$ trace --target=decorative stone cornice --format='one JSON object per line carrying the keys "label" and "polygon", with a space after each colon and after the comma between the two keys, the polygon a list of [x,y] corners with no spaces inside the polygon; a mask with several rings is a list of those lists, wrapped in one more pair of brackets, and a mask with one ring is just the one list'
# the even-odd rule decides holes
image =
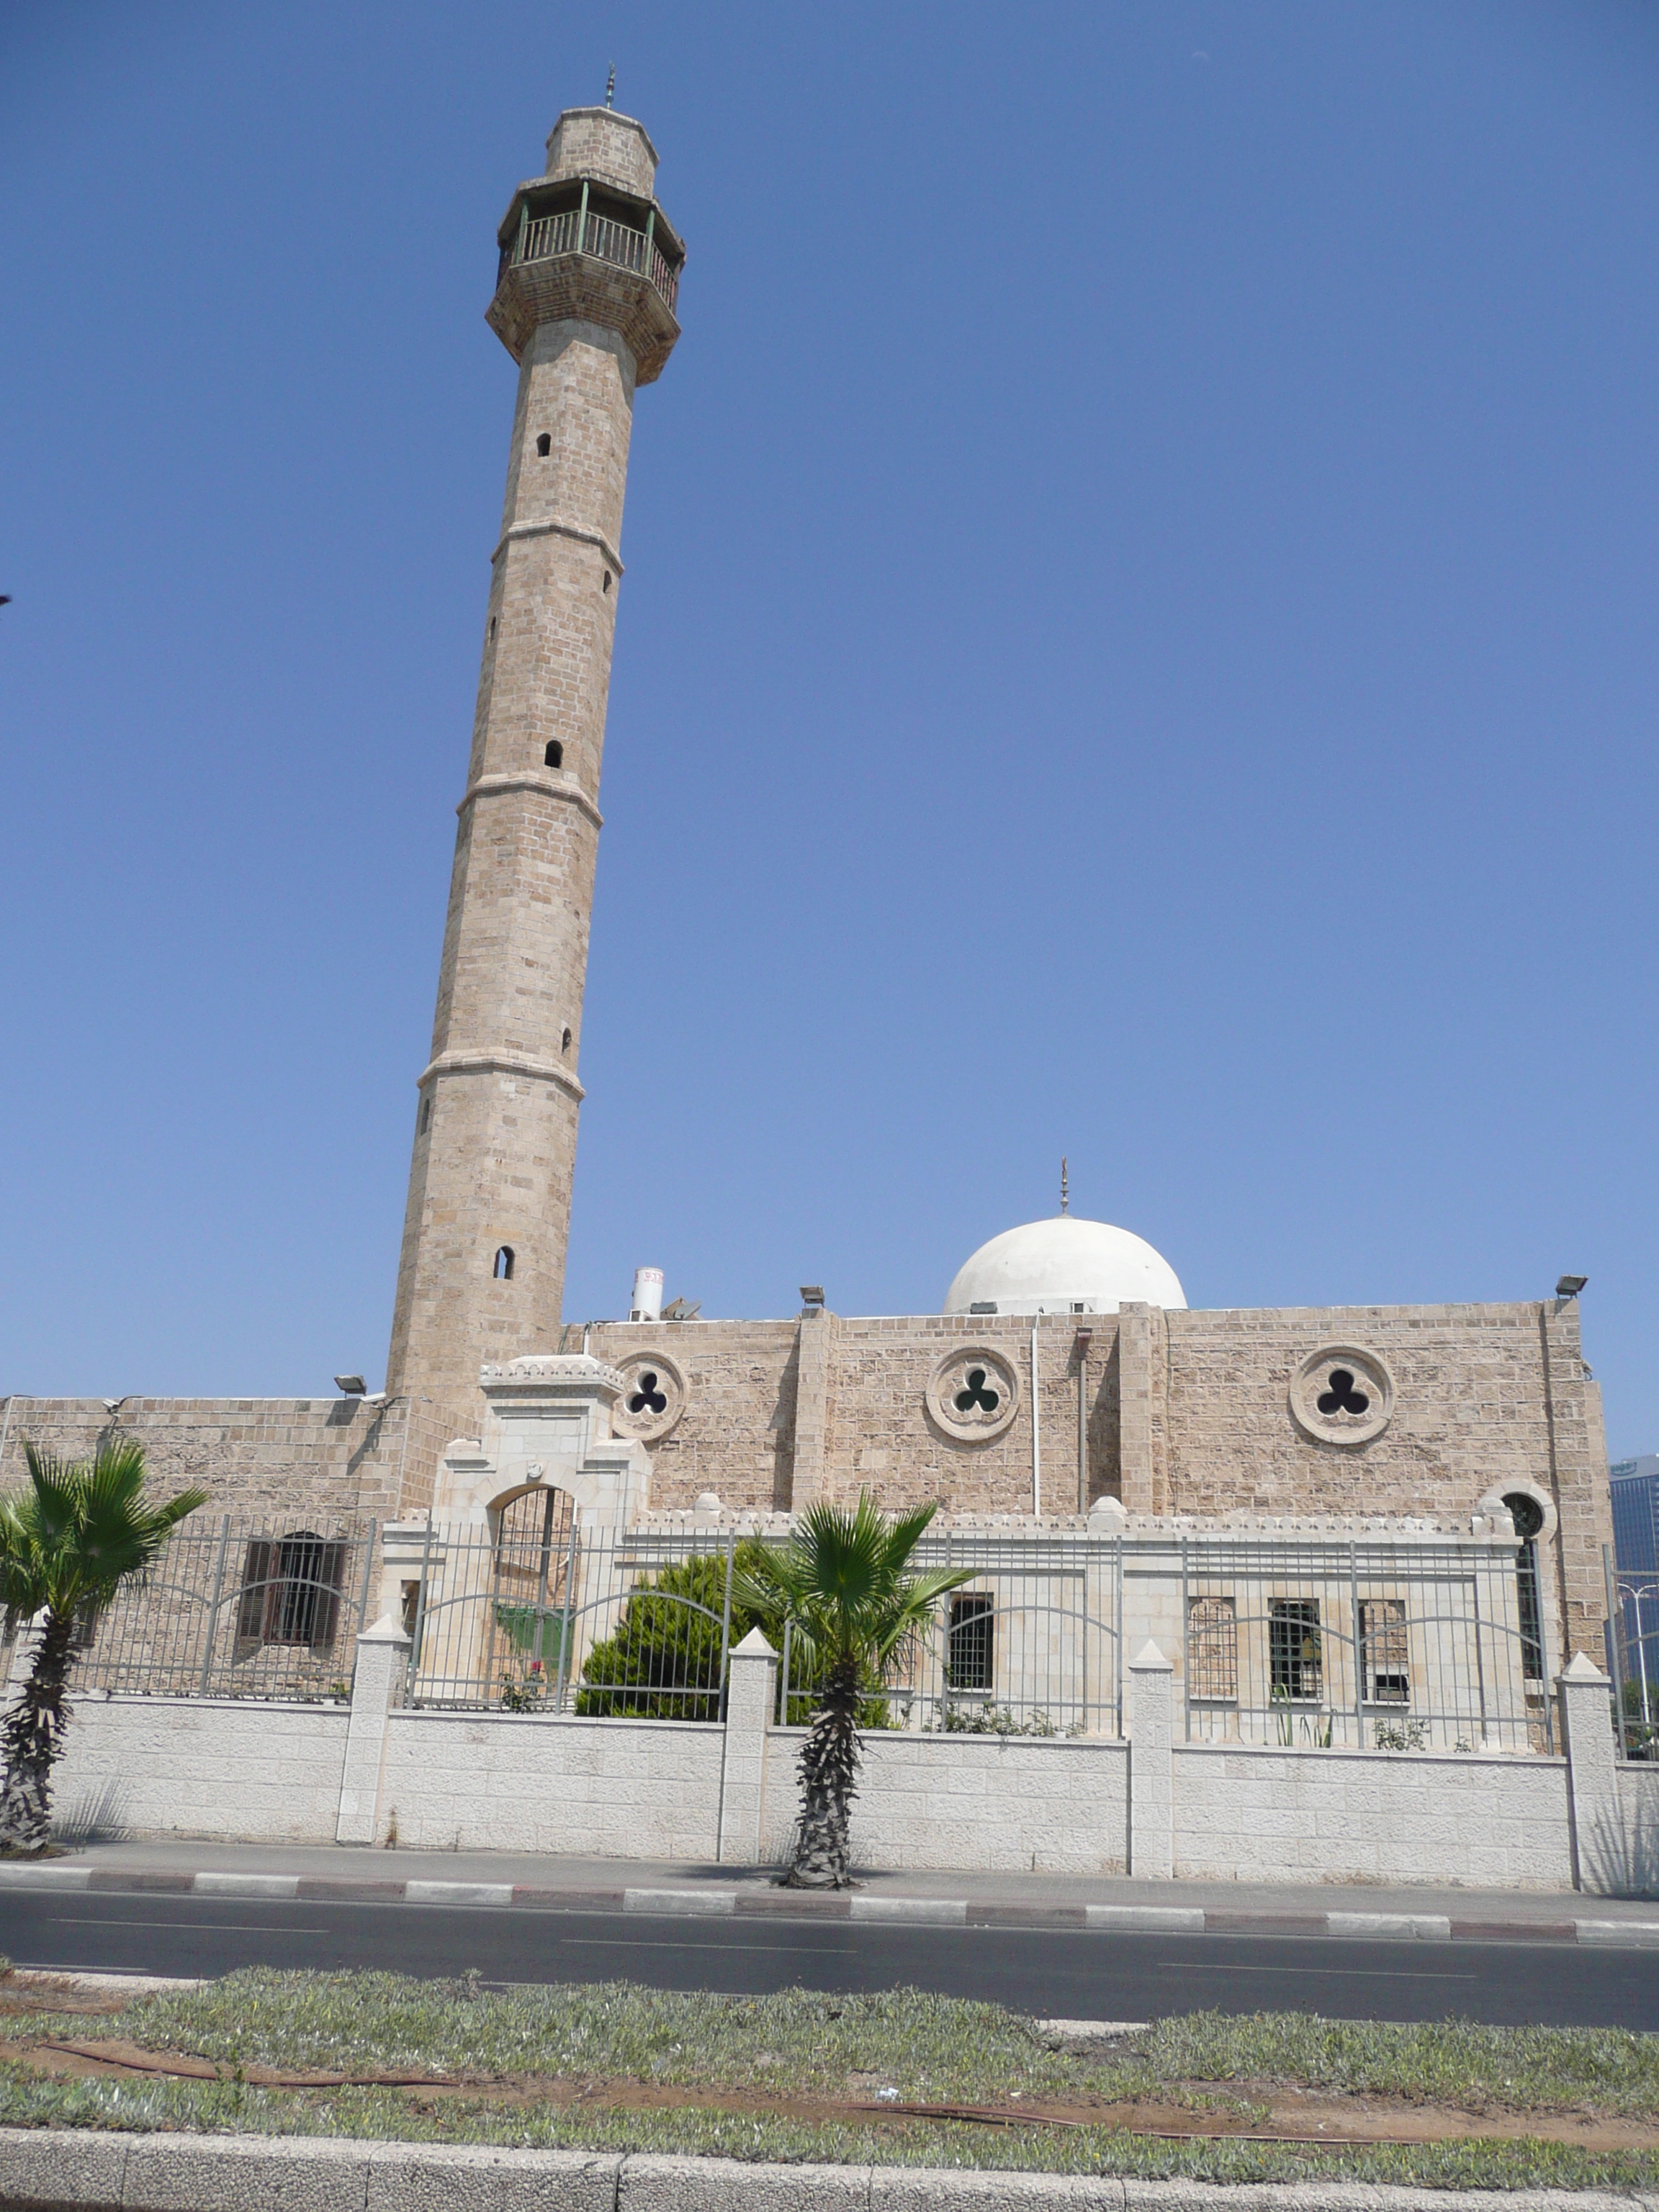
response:
{"label": "decorative stone cornice", "polygon": [[495,1072],[520,1075],[556,1083],[579,1103],[585,1097],[585,1091],[570,1071],[559,1063],[527,1054],[501,1050],[453,1051],[435,1056],[417,1078],[417,1089],[422,1089],[435,1076],[465,1073]]}
{"label": "decorative stone cornice", "polygon": [[514,524],[507,529],[490,557],[492,566],[511,542],[550,534],[559,535],[599,550],[620,579],[624,570],[618,552],[603,533],[556,516]]}
{"label": "decorative stone cornice", "polygon": [[568,776],[551,775],[543,770],[527,769],[521,771],[496,772],[480,777],[469,787],[455,810],[459,816],[479,798],[497,795],[517,790],[532,791],[574,805],[587,817],[596,830],[603,828],[603,818],[594,801],[580,786]]}

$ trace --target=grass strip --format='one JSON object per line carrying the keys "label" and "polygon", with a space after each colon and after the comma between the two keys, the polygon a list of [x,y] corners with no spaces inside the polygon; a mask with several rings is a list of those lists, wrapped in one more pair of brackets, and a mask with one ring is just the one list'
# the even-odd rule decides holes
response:
{"label": "grass strip", "polygon": [[[1141,2099],[1250,2115],[1261,2084],[1397,2097],[1480,2111],[1589,2112],[1638,2119],[1659,2117],[1659,2039],[1624,2032],[1334,2022],[1304,2015],[1194,2015],[1158,2022],[1130,2047],[1090,2052],[1055,2047],[1031,2022],[1000,2008],[905,1990],[845,1997],[795,1990],[759,1998],[658,1991],[628,1984],[492,1989],[476,1978],[428,1983],[387,1974],[276,1973],[244,1972],[199,1990],[149,1994],[119,2011],[41,2021],[51,2039],[113,2039],[213,2062],[233,2079],[44,2079],[18,2063],[0,2065],[0,2122],[9,2124],[258,2131],[395,2140],[719,2154],[755,2160],[958,2167],[1235,2181],[1340,2179],[1452,2188],[1650,2190],[1659,2185],[1659,2151],[1590,2151],[1526,2136],[1339,2148],[1229,2139],[1170,2142],[1103,2125],[992,2128],[899,2112],[823,2119],[690,2105],[638,2109],[605,2101],[608,2082],[861,2100],[884,2090],[900,2104],[1008,2105],[1018,2097],[1085,2104]],[[272,2089],[235,2076],[259,2068],[353,2074],[416,2072],[457,2081],[541,2075],[592,2087],[586,2100],[501,2102],[458,2088],[431,2096],[379,2087]]]}

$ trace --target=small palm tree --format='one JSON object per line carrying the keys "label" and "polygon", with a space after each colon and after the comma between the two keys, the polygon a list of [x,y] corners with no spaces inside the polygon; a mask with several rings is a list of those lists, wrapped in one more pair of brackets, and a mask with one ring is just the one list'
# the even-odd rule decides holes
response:
{"label": "small palm tree", "polygon": [[787,1886],[813,1888],[849,1887],[849,1818],[861,1751],[855,1725],[861,1692],[879,1690],[890,1662],[915,1644],[941,1595],[972,1577],[972,1568],[917,1577],[905,1572],[917,1543],[938,1509],[931,1504],[888,1523],[865,1492],[854,1511],[823,1504],[805,1514],[787,1549],[760,1551],[744,1580],[744,1599],[759,1613],[781,1609],[792,1625],[793,1647],[808,1675],[822,1682],[819,1701],[799,1762],[802,1812],[793,1861],[783,1881]]}
{"label": "small palm tree", "polygon": [[0,1597],[9,1637],[24,1620],[45,1614],[28,1679],[0,1731],[0,1853],[40,1853],[50,1836],[52,1769],[62,1752],[68,1719],[65,1698],[75,1650],[125,1581],[150,1567],[178,1522],[207,1500],[204,1490],[186,1489],[162,1505],[151,1505],[143,1496],[145,1467],[141,1446],[127,1440],[100,1449],[91,1462],[70,1464],[26,1445],[30,1487],[0,1500]]}

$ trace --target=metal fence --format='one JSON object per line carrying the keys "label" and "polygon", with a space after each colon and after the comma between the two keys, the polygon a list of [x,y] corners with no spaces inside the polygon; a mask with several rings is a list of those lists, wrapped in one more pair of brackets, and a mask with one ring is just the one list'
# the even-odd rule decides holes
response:
{"label": "metal fence", "polygon": [[[941,1529],[917,1547],[917,1571],[969,1570],[864,1708],[866,1723],[942,1732],[1121,1736],[1127,1610],[1176,1660],[1187,1740],[1313,1747],[1554,1749],[1550,1633],[1533,1550],[1445,1541],[1156,1535],[1125,1540],[1075,1531]],[[790,1623],[744,1601],[744,1570],[763,1538],[717,1528],[582,1528],[568,1493],[542,1488],[511,1499],[489,1526],[388,1530],[382,1559],[374,1524],[295,1525],[293,1520],[198,1516],[176,1531],[151,1574],[121,1592],[76,1659],[76,1686],[158,1694],[341,1700],[350,1696],[356,1643],[381,1564],[397,1589],[411,1643],[404,1694],[416,1705],[623,1719],[722,1720],[732,1645],[757,1619],[781,1650],[777,1718],[797,1725],[811,1718],[817,1691]],[[1609,1640],[1625,1756],[1659,1756],[1659,1579],[1616,1578],[1608,1562]]]}
{"label": "metal fence", "polygon": [[671,1718],[716,1722],[723,1717],[739,1540],[730,1530],[667,1534],[580,1528],[566,1493],[546,1490],[524,1493],[501,1510],[495,1532],[433,1528],[410,1564],[418,1571],[404,1586],[404,1619],[412,1638],[406,1696],[417,1705],[547,1712],[586,1717]]}
{"label": "metal fence", "polygon": [[1603,1548],[1607,1595],[1608,1668],[1613,1682],[1615,1729],[1620,1758],[1647,1762],[1659,1760],[1659,1575],[1616,1570],[1610,1547]]}
{"label": "metal fence", "polygon": [[195,1516],[175,1531],[149,1573],[126,1585],[97,1621],[76,1660],[72,1686],[131,1693],[315,1701],[349,1698],[355,1668],[356,1641],[366,1618],[375,1550],[375,1524],[295,1525],[294,1519]]}
{"label": "metal fence", "polygon": [[[865,1704],[866,1723],[933,1732],[1058,1736],[1121,1734],[1123,1547],[1118,1540],[1031,1532],[950,1531],[922,1540],[915,1557],[916,1572],[969,1568],[971,1579],[942,1600],[929,1632],[917,1638],[890,1669],[883,1692]],[[777,1716],[787,1723],[803,1724],[811,1717],[815,1686],[802,1668],[791,1626],[783,1623]]]}
{"label": "metal fence", "polygon": [[1532,1552],[1414,1543],[1206,1540],[1180,1544],[1180,1605],[1185,1639],[1185,1732],[1188,1741],[1228,1741],[1305,1748],[1553,1750],[1547,1629]]}

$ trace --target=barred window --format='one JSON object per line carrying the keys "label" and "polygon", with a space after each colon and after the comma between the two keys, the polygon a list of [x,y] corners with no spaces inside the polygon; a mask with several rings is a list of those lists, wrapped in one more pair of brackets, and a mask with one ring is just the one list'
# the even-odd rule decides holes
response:
{"label": "barred window", "polygon": [[1361,1668],[1366,1699],[1372,1703],[1407,1705],[1410,1700],[1409,1652],[1404,1601],[1398,1599],[1362,1600],[1359,1607]]}
{"label": "barred window", "polygon": [[270,1644],[305,1645],[317,1651],[332,1647],[337,1625],[346,1547],[305,1529],[278,1538],[252,1540],[246,1547],[237,1618],[238,1651]]}
{"label": "barred window", "polygon": [[1188,1619],[1188,1677],[1189,1695],[1195,1698],[1237,1703],[1238,1693],[1238,1665],[1236,1601],[1229,1596],[1195,1597],[1189,1601]]}
{"label": "barred window", "polygon": [[1272,1600],[1269,1618],[1269,1651],[1273,1692],[1292,1699],[1315,1701],[1322,1694],[1322,1650],[1317,1600]]}
{"label": "barred window", "polygon": [[952,1597],[947,1641],[946,1676],[949,1686],[955,1690],[991,1691],[994,1681],[994,1600],[990,1594],[973,1593]]}

